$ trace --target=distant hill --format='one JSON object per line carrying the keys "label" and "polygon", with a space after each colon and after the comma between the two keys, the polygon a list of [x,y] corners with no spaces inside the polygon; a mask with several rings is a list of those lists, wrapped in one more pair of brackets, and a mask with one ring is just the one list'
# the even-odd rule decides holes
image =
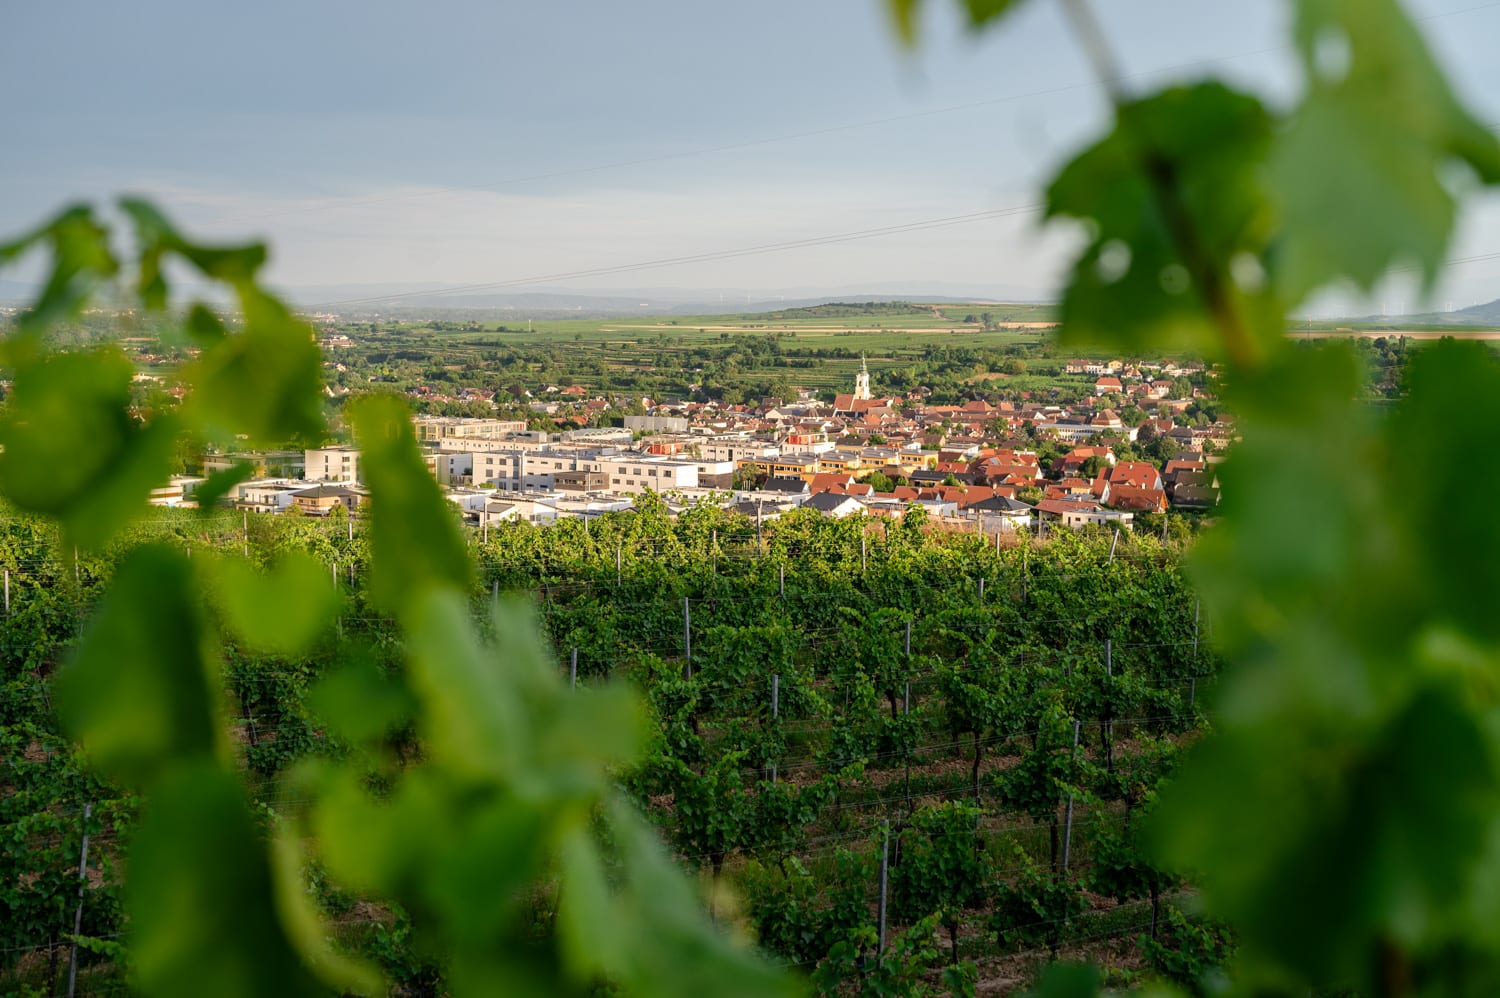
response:
{"label": "distant hill", "polygon": [[897,295],[885,294],[763,298],[701,297],[674,300],[656,295],[573,295],[538,292],[478,295],[435,295],[326,306],[354,319],[371,313],[416,318],[502,319],[615,318],[634,316],[698,316],[732,314],[778,314],[800,309],[837,308],[846,316],[869,304],[909,303],[999,305],[1002,299],[929,295]]}
{"label": "distant hill", "polygon": [[1452,311],[1411,314],[1398,316],[1370,316],[1354,320],[1363,325],[1390,326],[1431,325],[1478,326],[1500,327],[1500,299]]}

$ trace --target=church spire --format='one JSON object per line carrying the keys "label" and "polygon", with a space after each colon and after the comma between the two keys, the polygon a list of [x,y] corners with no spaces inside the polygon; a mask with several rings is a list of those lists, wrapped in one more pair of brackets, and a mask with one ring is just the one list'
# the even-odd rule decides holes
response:
{"label": "church spire", "polygon": [[862,352],[860,370],[856,377],[856,382],[853,397],[857,400],[868,400],[872,398],[869,374],[865,356]]}

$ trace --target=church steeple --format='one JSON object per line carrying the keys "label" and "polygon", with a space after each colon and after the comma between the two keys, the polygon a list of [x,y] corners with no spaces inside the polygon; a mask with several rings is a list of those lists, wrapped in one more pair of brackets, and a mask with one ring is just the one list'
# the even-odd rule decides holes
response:
{"label": "church steeple", "polygon": [[862,353],[860,370],[856,377],[856,382],[853,397],[857,400],[868,400],[872,398],[869,373],[864,355]]}

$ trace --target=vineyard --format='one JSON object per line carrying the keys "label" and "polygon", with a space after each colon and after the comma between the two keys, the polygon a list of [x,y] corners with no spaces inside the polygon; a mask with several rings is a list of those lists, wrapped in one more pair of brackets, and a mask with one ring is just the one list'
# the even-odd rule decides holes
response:
{"label": "vineyard", "polygon": [[[800,968],[823,992],[906,993],[926,987],[963,991],[1024,987],[1039,964],[1061,954],[1094,958],[1126,980],[1155,971],[1192,987],[1228,946],[1221,932],[1200,922],[1179,878],[1150,865],[1136,832],[1180,746],[1206,723],[1205,699],[1217,671],[1177,549],[1144,536],[1084,535],[1014,543],[925,532],[918,512],[891,524],[796,515],[764,526],[706,505],[674,518],[649,495],[637,511],[540,529],[520,525],[467,538],[478,569],[470,602],[475,621],[528,603],[549,637],[554,667],[579,701],[605,697],[623,678],[643,705],[645,751],[614,775],[698,880],[702,902],[723,932],[749,934],[773,960]],[[150,540],[181,549],[195,565],[243,556],[270,573],[304,571],[338,612],[306,653],[229,644],[222,655],[230,740],[266,821],[294,821],[307,805],[306,782],[320,761],[371,752],[365,785],[376,794],[425,749],[390,678],[403,654],[398,630],[366,584],[370,545],[364,520],[161,513],[96,557],[78,556],[37,520],[6,518],[0,557],[6,584],[4,796],[4,989],[59,987],[75,951],[82,994],[120,989],[122,920],[115,866],[128,856],[138,801],[86,772],[51,720],[51,680],[124,553]],[[439,992],[446,969],[416,946],[410,912],[366,898],[331,865],[313,864],[305,883],[341,947],[375,961],[402,992]],[[539,935],[555,920],[557,885],[542,885],[524,903]],[[236,612],[206,592],[211,613]]]}

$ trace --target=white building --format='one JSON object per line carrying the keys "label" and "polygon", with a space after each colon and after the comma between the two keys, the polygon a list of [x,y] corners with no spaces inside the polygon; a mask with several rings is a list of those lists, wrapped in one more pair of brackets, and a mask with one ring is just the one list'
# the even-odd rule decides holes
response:
{"label": "white building", "polygon": [[356,448],[347,446],[330,447],[304,450],[304,475],[308,480],[316,482],[343,482],[352,483],[360,481],[359,466],[359,453]]}

